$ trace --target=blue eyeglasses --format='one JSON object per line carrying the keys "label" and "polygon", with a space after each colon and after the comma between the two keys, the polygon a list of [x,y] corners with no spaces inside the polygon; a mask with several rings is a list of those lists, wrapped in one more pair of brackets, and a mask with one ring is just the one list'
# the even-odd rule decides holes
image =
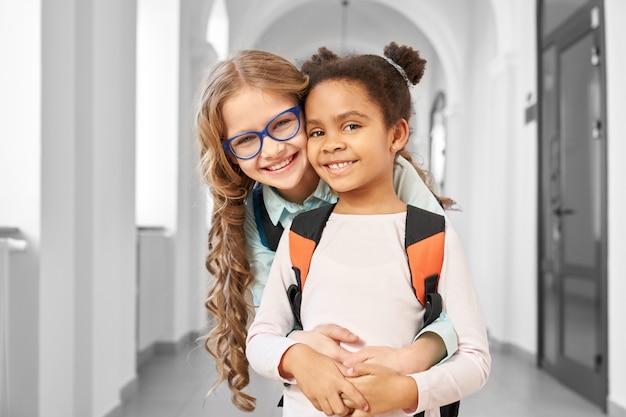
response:
{"label": "blue eyeglasses", "polygon": [[260,153],[263,143],[263,138],[267,136],[274,140],[282,142],[289,140],[296,136],[300,129],[301,124],[300,111],[299,106],[295,106],[282,112],[270,120],[265,127],[263,131],[258,132],[252,131],[237,135],[227,140],[222,143],[223,148],[236,158],[244,160],[252,159]]}

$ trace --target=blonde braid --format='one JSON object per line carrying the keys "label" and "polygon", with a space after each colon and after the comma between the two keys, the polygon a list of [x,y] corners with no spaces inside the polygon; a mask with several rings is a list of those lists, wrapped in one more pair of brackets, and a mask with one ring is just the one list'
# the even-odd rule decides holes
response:
{"label": "blonde braid", "polygon": [[251,194],[254,183],[222,148],[222,143],[226,130],[221,113],[223,104],[246,86],[289,96],[299,102],[308,85],[308,80],[292,63],[267,51],[239,51],[233,58],[219,63],[214,67],[206,79],[201,92],[196,120],[196,133],[200,147],[200,169],[213,198],[212,222],[208,238],[208,253],[205,264],[213,279],[204,305],[211,316],[211,325],[204,343],[206,349],[215,359],[218,377],[207,395],[214,391],[225,380],[232,393],[232,401],[240,410],[251,411],[255,408],[255,398],[242,391],[249,383],[249,366],[245,353],[247,326],[253,312],[253,306],[248,302],[250,286],[254,279],[250,271],[244,227],[246,198]]}

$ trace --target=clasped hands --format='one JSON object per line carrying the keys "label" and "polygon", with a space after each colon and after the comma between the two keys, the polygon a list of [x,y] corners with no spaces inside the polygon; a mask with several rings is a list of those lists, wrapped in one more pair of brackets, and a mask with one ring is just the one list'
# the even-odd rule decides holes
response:
{"label": "clasped hands", "polygon": [[283,357],[283,369],[295,378],[299,387],[315,408],[329,416],[333,415],[359,417],[366,417],[401,408],[413,409],[417,404],[417,388],[413,379],[404,375],[409,372],[403,366],[411,353],[410,349],[395,349],[387,347],[366,347],[356,352],[349,352],[340,346],[340,342],[355,343],[359,340],[358,336],[339,326],[326,324],[309,331],[294,332],[289,338],[303,343],[292,346]]}

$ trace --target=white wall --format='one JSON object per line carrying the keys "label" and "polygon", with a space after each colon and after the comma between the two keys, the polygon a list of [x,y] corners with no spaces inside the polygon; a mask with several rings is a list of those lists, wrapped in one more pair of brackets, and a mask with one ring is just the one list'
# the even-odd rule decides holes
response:
{"label": "white wall", "polygon": [[[526,125],[524,119],[525,98],[530,91],[534,97],[536,67],[534,38],[535,16],[534,4],[522,1],[498,3],[500,7],[474,11],[473,45],[486,45],[490,39],[497,41],[491,54],[468,45],[468,62],[473,62],[472,83],[467,100],[470,135],[465,139],[472,145],[465,157],[471,160],[467,177],[462,176],[468,200],[467,212],[468,232],[465,243],[484,308],[490,336],[497,341],[512,344],[532,354],[537,352],[536,303],[528,303],[536,298],[536,206],[537,182],[536,123]],[[490,25],[483,19],[490,14],[492,19]]]}
{"label": "white wall", "polygon": [[513,134],[505,139],[510,142],[511,181],[507,185],[510,201],[508,220],[511,224],[509,239],[509,249],[507,270],[504,276],[508,278],[510,284],[508,296],[510,303],[506,308],[510,316],[510,332],[508,342],[528,352],[536,354],[538,339],[537,312],[538,304],[535,300],[537,292],[537,220],[538,174],[537,125],[536,121],[525,123],[525,107],[535,104],[537,95],[537,51],[534,34],[536,30],[536,8],[534,2],[516,0],[506,14],[498,16],[498,25],[501,29],[508,28],[508,38],[515,49],[515,75],[514,92],[508,103],[512,111]]}
{"label": "white wall", "polygon": [[159,342],[171,341],[174,315],[171,313],[174,307],[173,302],[173,257],[174,249],[172,238],[164,228],[141,228],[138,234],[138,319],[137,349],[140,354],[140,366],[144,356],[147,360],[155,347]]}
{"label": "white wall", "polygon": [[[39,163],[40,147],[39,143],[40,121],[40,54],[41,48],[40,5],[38,0],[26,0],[19,2],[0,2],[0,52],[3,58],[3,63],[0,67],[0,151],[0,192],[3,197],[0,206],[0,225],[6,226],[19,224],[23,231],[34,237],[38,237],[39,221],[39,203],[40,170]],[[17,38],[21,42],[12,42]]]}
{"label": "white wall", "polygon": [[626,37],[623,19],[626,15],[626,2],[619,0],[605,0],[606,51],[607,59],[606,63],[608,123],[607,139],[608,144],[608,297],[609,321],[608,325],[609,343],[608,349],[609,359],[609,399],[611,403],[609,411],[613,410],[618,416],[615,406],[621,407],[622,415],[626,415],[626,355],[626,333],[624,329],[623,320],[626,315],[626,305],[623,301],[623,296],[626,292],[626,267],[625,246],[622,233],[626,230],[626,218],[623,214],[623,209],[626,205],[626,188],[623,183],[626,173],[626,166],[623,162],[623,157],[626,153],[626,120],[623,115],[626,105],[626,77],[626,57],[623,52],[623,41]]}
{"label": "white wall", "polygon": [[17,415],[36,415],[38,390],[37,385],[38,305],[39,285],[37,253],[40,239],[41,145],[40,139],[41,121],[41,2],[37,0],[26,0],[18,2],[0,1],[0,53],[2,60],[0,67],[0,161],[0,226],[19,228],[28,245],[26,252],[12,254],[9,273],[12,278],[8,285],[10,302],[2,307],[8,309],[9,322],[7,332],[7,372],[1,376],[8,382],[4,388],[8,390],[9,409]]}
{"label": "white wall", "polygon": [[138,0],[137,43],[137,99],[136,112],[137,116],[136,209],[137,225],[142,226],[160,226],[172,231],[176,230],[178,203],[177,199],[178,141],[179,120],[178,115],[179,102],[180,30],[180,0]]}

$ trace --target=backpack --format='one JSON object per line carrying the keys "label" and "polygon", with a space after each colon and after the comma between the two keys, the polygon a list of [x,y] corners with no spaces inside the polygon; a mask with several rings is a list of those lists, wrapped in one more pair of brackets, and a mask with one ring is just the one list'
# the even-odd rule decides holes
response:
{"label": "backpack", "polygon": [[[267,248],[274,252],[275,252],[284,229],[280,222],[275,225],[271,221],[264,202],[262,190],[262,187],[259,183],[253,190],[252,197],[255,220],[262,244]],[[444,207],[440,198],[434,194],[433,194],[442,208]]]}
{"label": "backpack", "polygon": [[275,252],[284,229],[279,221],[276,226],[272,223],[263,200],[262,186],[258,185],[253,190],[252,196],[253,198],[253,205],[255,220],[262,244],[267,248],[274,252]]}
{"label": "backpack", "polygon": [[[407,211],[405,233],[405,248],[407,255],[411,277],[413,291],[419,302],[425,307],[424,321],[423,328],[433,322],[440,314],[442,310],[442,297],[437,291],[437,285],[443,261],[445,237],[445,220],[443,216],[407,204]],[[299,214],[293,220],[289,233],[290,254],[292,265],[295,275],[296,283],[289,286],[287,293],[296,323],[295,330],[302,330],[300,311],[303,291],[306,281],[313,253],[320,240],[327,221],[336,204],[331,204]],[[439,408],[442,417],[457,417],[460,403],[460,401]],[[425,412],[420,412],[416,417],[423,417]]]}

